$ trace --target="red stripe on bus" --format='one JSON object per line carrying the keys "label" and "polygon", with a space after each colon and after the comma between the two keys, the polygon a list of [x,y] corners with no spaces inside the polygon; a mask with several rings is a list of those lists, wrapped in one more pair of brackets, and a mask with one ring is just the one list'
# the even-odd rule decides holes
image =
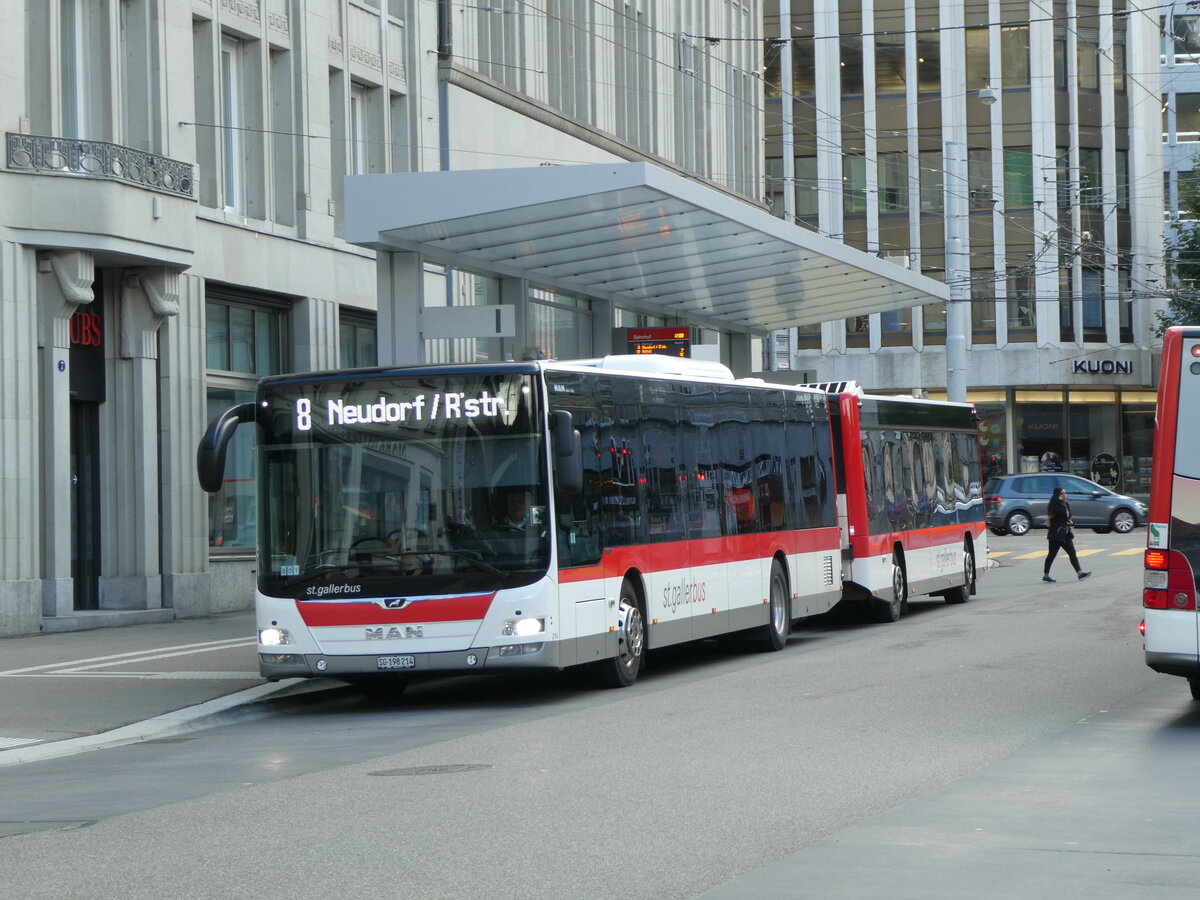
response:
{"label": "red stripe on bus", "polygon": [[309,626],[341,626],[481,620],[487,612],[495,595],[494,593],[457,597],[449,597],[414,601],[402,609],[386,609],[372,601],[296,601],[297,608],[304,622]]}
{"label": "red stripe on bus", "polygon": [[974,538],[980,538],[986,526],[981,521],[967,524],[954,524],[907,531],[900,531],[871,535],[858,535],[850,539],[855,558],[892,554],[895,543],[901,543],[906,551],[920,549],[954,545],[960,543],[965,532],[970,532]]}
{"label": "red stripe on bus", "polygon": [[829,527],[799,531],[775,532],[653,544],[643,544],[610,548],[603,553],[598,565],[561,569],[558,574],[560,583],[574,583],[606,577],[621,577],[631,568],[648,573],[705,565],[726,564],[771,558],[777,550],[790,554],[826,551],[840,557],[838,527]]}

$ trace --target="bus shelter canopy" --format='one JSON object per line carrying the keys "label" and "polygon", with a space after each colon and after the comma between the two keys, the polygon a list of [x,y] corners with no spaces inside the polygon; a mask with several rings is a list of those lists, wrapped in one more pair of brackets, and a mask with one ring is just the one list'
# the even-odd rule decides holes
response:
{"label": "bus shelter canopy", "polygon": [[621,306],[706,324],[729,331],[755,333],[948,300],[947,285],[784,221],[720,191],[648,163],[627,163],[352,176],[346,179],[346,239],[380,251],[414,251],[431,262],[485,274],[513,277],[565,293],[609,299]]}

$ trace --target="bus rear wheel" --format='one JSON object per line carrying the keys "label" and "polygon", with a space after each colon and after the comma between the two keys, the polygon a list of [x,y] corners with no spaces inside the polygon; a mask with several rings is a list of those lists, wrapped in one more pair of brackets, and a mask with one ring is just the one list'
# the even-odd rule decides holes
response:
{"label": "bus rear wheel", "polygon": [[772,564],[769,591],[769,605],[770,621],[764,628],[764,638],[763,649],[769,651],[780,651],[786,646],[791,624],[790,608],[787,581],[783,568],[778,559],[773,559]]}
{"label": "bus rear wheel", "polygon": [[636,680],[644,664],[646,648],[645,643],[645,621],[638,599],[637,593],[629,581],[625,580],[621,586],[616,633],[618,643],[617,656],[593,663],[593,676],[598,686],[611,688],[631,686]]}
{"label": "bus rear wheel", "polygon": [[908,598],[908,589],[906,573],[902,564],[898,560],[893,562],[892,584],[890,597],[877,599],[877,610],[879,621],[888,622],[895,622],[899,620],[906,607]]}
{"label": "bus rear wheel", "polygon": [[975,579],[975,564],[973,552],[970,548],[964,548],[963,570],[964,580],[962,585],[945,592],[944,597],[946,603],[964,603],[968,601]]}

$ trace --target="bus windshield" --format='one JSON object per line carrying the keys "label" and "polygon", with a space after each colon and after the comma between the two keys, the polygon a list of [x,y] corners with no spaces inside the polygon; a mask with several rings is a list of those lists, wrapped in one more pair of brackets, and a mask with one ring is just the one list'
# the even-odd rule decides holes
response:
{"label": "bus windshield", "polygon": [[409,376],[388,374],[263,384],[260,395],[262,509],[266,511],[259,540],[259,586],[265,595],[306,599],[483,592],[530,583],[546,572],[549,556],[544,448],[534,379],[531,374],[474,372]]}

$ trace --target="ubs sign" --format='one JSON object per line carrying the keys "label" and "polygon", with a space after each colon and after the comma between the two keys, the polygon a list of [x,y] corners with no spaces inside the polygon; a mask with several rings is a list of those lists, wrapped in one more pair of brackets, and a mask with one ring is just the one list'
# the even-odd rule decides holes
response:
{"label": "ubs sign", "polygon": [[70,391],[73,399],[101,404],[105,399],[104,354],[104,324],[99,300],[89,305],[96,311],[81,309],[74,314],[70,321]]}
{"label": "ubs sign", "polygon": [[1107,360],[1074,360],[1072,374],[1105,375],[1133,374],[1133,361]]}

